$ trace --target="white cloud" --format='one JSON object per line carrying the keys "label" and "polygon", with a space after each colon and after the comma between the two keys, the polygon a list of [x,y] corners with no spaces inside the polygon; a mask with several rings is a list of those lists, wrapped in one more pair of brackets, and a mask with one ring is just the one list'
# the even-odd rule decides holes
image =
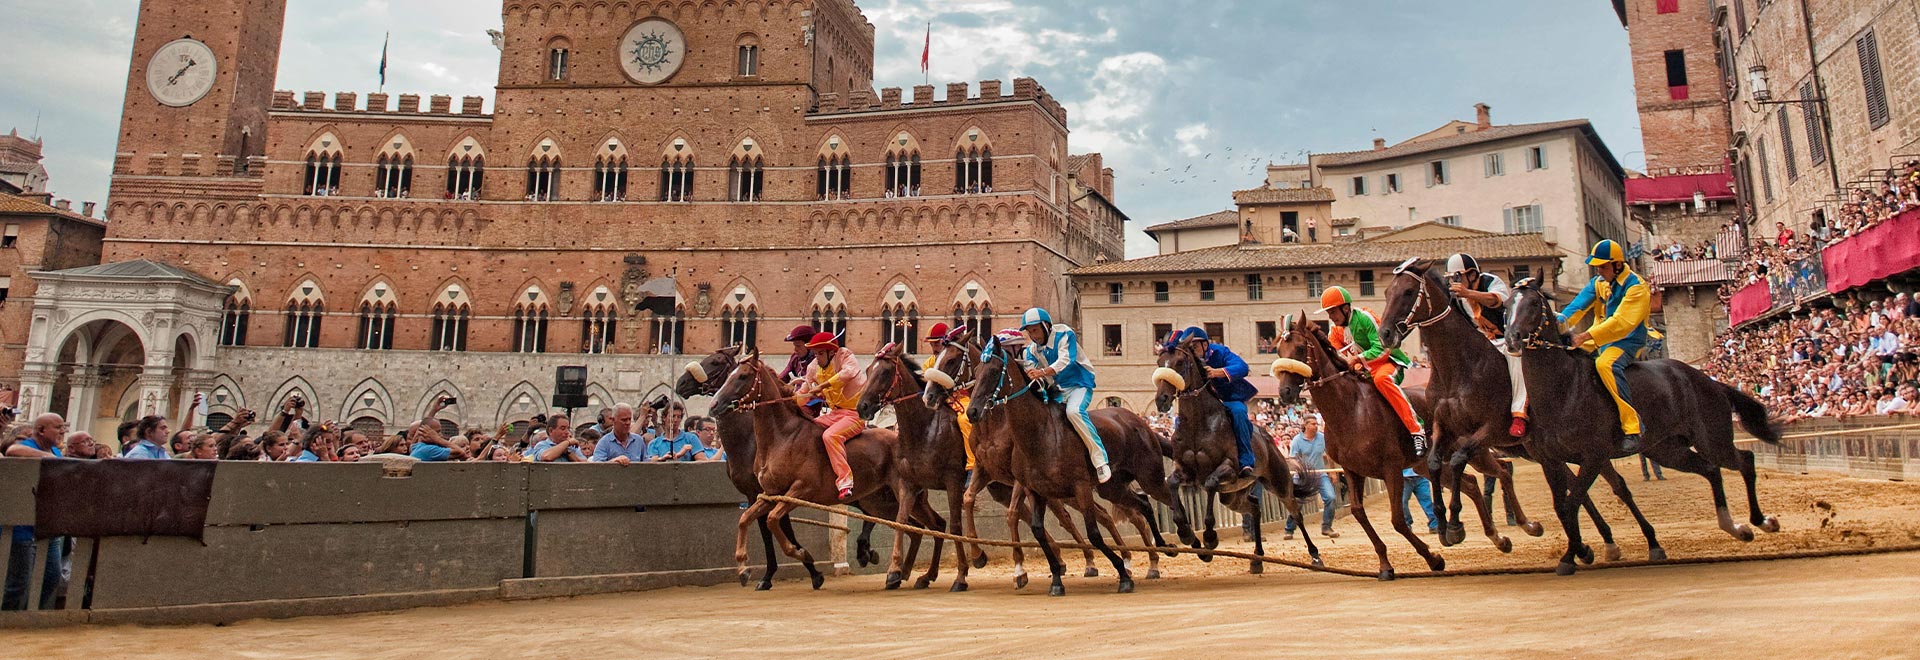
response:
{"label": "white cloud", "polygon": [[1203,154],[1200,142],[1206,140],[1212,136],[1212,130],[1206,123],[1202,122],[1179,127],[1175,132],[1175,138],[1180,144],[1179,151],[1184,155],[1190,157],[1199,157]]}
{"label": "white cloud", "polygon": [[455,75],[446,67],[433,62],[424,62],[419,65],[421,69],[433,77],[450,83],[457,84],[460,82],[459,77]]}

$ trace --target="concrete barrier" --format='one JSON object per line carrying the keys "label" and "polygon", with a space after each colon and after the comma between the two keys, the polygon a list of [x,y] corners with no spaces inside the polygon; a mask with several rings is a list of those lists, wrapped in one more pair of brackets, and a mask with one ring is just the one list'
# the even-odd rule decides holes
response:
{"label": "concrete barrier", "polygon": [[1746,443],[1742,446],[1755,452],[1757,466],[1776,470],[1800,472],[1832,472],[1860,478],[1897,480],[1920,479],[1920,428],[1891,428],[1920,422],[1916,417],[1853,417],[1845,420],[1827,419],[1802,420],[1781,429],[1787,437],[1778,446],[1759,442]]}

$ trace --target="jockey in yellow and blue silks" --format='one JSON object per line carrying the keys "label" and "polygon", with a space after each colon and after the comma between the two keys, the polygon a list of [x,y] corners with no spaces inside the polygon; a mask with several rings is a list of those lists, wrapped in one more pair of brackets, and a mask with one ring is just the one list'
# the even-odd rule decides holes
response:
{"label": "jockey in yellow and blue silks", "polygon": [[1088,412],[1095,384],[1095,375],[1079,344],[1075,331],[1066,324],[1054,324],[1046,310],[1032,307],[1022,315],[1021,328],[1029,341],[1022,358],[1028,376],[1048,388],[1057,387],[1062,391],[1059,401],[1066,405],[1068,421],[1086,445],[1098,482],[1105,483],[1111,476],[1107,453]]}
{"label": "jockey in yellow and blue silks", "polygon": [[[1596,365],[1600,378],[1615,400],[1624,437],[1622,450],[1637,453],[1640,449],[1641,420],[1632,405],[1625,370],[1647,343],[1649,331],[1646,325],[1650,315],[1651,287],[1626,265],[1624,249],[1614,240],[1602,240],[1593,246],[1588,262],[1599,275],[1591,280],[1558,316],[1562,326],[1575,322],[1582,316],[1593,313],[1593,321],[1586,331],[1572,337],[1573,346],[1583,346],[1591,342],[1599,344]],[[1601,308],[1593,308],[1596,300],[1604,302]]]}
{"label": "jockey in yellow and blue silks", "polygon": [[1200,357],[1209,378],[1209,386],[1228,412],[1236,438],[1239,473],[1242,478],[1254,476],[1255,457],[1252,448],[1253,427],[1245,403],[1257,394],[1257,387],[1248,381],[1249,368],[1242,358],[1225,346],[1211,343],[1209,335],[1201,327],[1188,327],[1180,333],[1178,341],[1191,346]]}

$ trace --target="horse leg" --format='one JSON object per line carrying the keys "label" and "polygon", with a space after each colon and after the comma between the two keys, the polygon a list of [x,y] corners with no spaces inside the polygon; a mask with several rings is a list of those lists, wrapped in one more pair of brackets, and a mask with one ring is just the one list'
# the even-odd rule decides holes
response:
{"label": "horse leg", "polygon": [[[1582,499],[1581,507],[1593,523],[1607,550],[1610,561],[1616,560],[1619,554],[1612,533],[1610,525],[1600,514],[1592,497],[1588,496]],[[1582,557],[1590,563],[1590,557]],[[1612,471],[1610,463],[1608,471]]]}
{"label": "horse leg", "polygon": [[[1183,470],[1177,467],[1166,479],[1166,489],[1169,495],[1166,501],[1180,541],[1190,547],[1201,548],[1200,540],[1195,536],[1183,498],[1178,496],[1185,477]],[[1211,555],[1200,555],[1202,562],[1211,562]]]}
{"label": "horse leg", "polygon": [[[1283,506],[1292,522],[1298,529],[1314,566],[1323,566],[1323,560],[1304,522],[1304,506],[1302,498],[1294,497],[1289,483],[1284,490],[1285,494],[1282,500]],[[1327,508],[1323,507],[1323,517],[1327,517]]]}
{"label": "horse leg", "polygon": [[1014,567],[1013,576],[1016,589],[1024,588],[1029,580],[1024,564],[1024,553],[1020,543],[1019,523],[1023,517],[1030,521],[1041,517],[1044,509],[1037,500],[1032,508],[1026,509],[1026,488],[1016,483],[1009,498],[1006,516],[1007,527],[1013,544],[1011,548]]}
{"label": "horse leg", "polygon": [[[1612,463],[1608,462],[1601,476],[1606,479],[1617,498],[1626,505],[1638,523],[1649,546],[1649,558],[1653,561],[1663,561],[1666,556],[1664,550],[1657,541],[1654,529],[1635,502],[1625,480],[1613,467]],[[1618,561],[1621,555],[1617,545],[1612,542],[1611,538],[1606,538],[1605,552],[1608,562]]]}
{"label": "horse leg", "polygon": [[[1091,487],[1083,485],[1076,497],[1077,504],[1083,507],[1086,530],[1090,541],[1108,560],[1114,567],[1118,575],[1118,593],[1132,593],[1135,587],[1127,560],[1111,549],[1105,541],[1100,529],[1103,525],[1111,529],[1115,529],[1114,520],[1105,507],[1095,502]],[[1116,531],[1115,538],[1119,538]]]}
{"label": "horse leg", "polygon": [[[1107,535],[1114,539],[1117,543],[1123,538],[1118,528],[1123,521],[1118,514],[1108,510],[1102,509],[1101,522],[1107,531]],[[1130,569],[1131,551],[1127,550],[1119,550],[1117,552]],[[1085,577],[1095,577],[1099,574],[1090,567]],[[1115,507],[1121,506],[1116,502]]]}
{"label": "horse leg", "polygon": [[[742,513],[738,523],[735,557],[740,584],[743,588],[749,583],[750,577],[746,564],[748,558],[747,545],[747,526],[757,520],[764,535],[769,533],[766,515],[773,505],[770,501],[756,498],[750,506]],[[762,591],[771,588],[772,566],[775,562],[771,546],[767,552],[770,567],[761,587]]]}
{"label": "horse leg", "polygon": [[1206,498],[1203,516],[1204,526],[1204,547],[1210,551],[1218,546],[1218,536],[1215,528],[1216,520],[1216,502],[1218,498],[1217,484],[1226,478],[1229,470],[1229,464],[1223,462],[1205,482],[1214,485],[1205,488]]}
{"label": "horse leg", "polygon": [[[1031,530],[1047,561],[1051,572],[1050,596],[1063,596],[1065,592],[1062,577],[1066,566],[1049,540],[1045,525],[1046,512],[1048,508],[1046,499],[1037,493],[1032,493],[1035,504],[1030,521]],[[1024,571],[1019,576],[1018,584],[1024,584]],[[1089,521],[1089,528],[1094,534],[1098,533]],[[1070,528],[1071,521],[1065,521]]]}
{"label": "horse leg", "polygon": [[[1522,510],[1520,501],[1514,489],[1513,473],[1503,465],[1499,465],[1496,477],[1503,496],[1504,503],[1509,514],[1522,528],[1529,536],[1536,537],[1542,536],[1544,532],[1543,526],[1538,522],[1531,519]],[[1499,461],[1495,460],[1496,466]]]}
{"label": "horse leg", "polygon": [[800,562],[808,571],[813,589],[818,590],[824,583],[824,576],[818,569],[810,553],[800,545],[790,532],[791,524],[786,522],[786,516],[794,509],[794,505],[782,502],[776,505],[767,515],[769,522],[774,529],[776,540],[784,553]]}
{"label": "horse leg", "polygon": [[1755,461],[1754,452],[1747,450],[1737,450],[1737,455],[1740,462],[1739,470],[1745,486],[1750,514],[1750,524],[1768,533],[1777,533],[1780,529],[1777,519],[1773,516],[1763,514],[1757,499]]}
{"label": "horse leg", "polygon": [[1570,575],[1574,570],[1572,559],[1574,545],[1578,543],[1579,531],[1577,516],[1580,502],[1573,500],[1569,492],[1569,487],[1572,477],[1566,464],[1562,462],[1541,460],[1541,465],[1553,496],[1555,513],[1568,539],[1569,549],[1562,557],[1556,572],[1561,575]]}
{"label": "horse leg", "polygon": [[[1583,465],[1574,472],[1568,492],[1569,502],[1566,507],[1572,515],[1576,509],[1591,503],[1589,492],[1598,475],[1599,469]],[[1589,565],[1593,560],[1593,551],[1579,536],[1580,532],[1576,514],[1568,517],[1576,523],[1570,528],[1568,549],[1556,571],[1560,575],[1571,575],[1576,568],[1572,562],[1576,558]]]}
{"label": "horse leg", "polygon": [[1099,573],[1095,563],[1095,557],[1094,550],[1088,546],[1088,540],[1080,529],[1073,524],[1066,505],[1058,501],[1050,501],[1047,506],[1050,512],[1057,518],[1062,521],[1062,525],[1078,545],[1082,546],[1084,568],[1082,573],[1086,577],[1097,577]]}
{"label": "horse leg", "polygon": [[[958,498],[960,509],[952,523],[961,527],[960,535],[977,539],[975,517],[978,494],[986,485],[986,479],[978,478],[965,487],[963,494]],[[970,564],[965,547],[959,547],[956,553],[956,579],[950,588],[950,592],[962,592],[967,590],[967,580]],[[981,553],[984,560],[984,550],[978,546],[972,546],[973,550]],[[1009,506],[1011,512],[1015,507]]]}
{"label": "horse leg", "polygon": [[[896,501],[895,522],[893,546],[890,552],[888,568],[885,581],[885,589],[890,590],[898,589],[902,583],[904,574],[903,561],[903,551],[908,534],[906,528],[911,525],[911,519],[914,512],[913,504],[917,496],[911,487],[905,484],[903,480],[896,478],[892,489]],[[914,555],[918,552],[919,535],[914,534],[912,542]],[[911,567],[913,558],[904,559],[906,569]]]}
{"label": "horse leg", "polygon": [[1409,523],[1410,514],[1406,509],[1405,486],[1405,477],[1399,472],[1387,470],[1384,482],[1386,494],[1390,496],[1389,509],[1392,527],[1406,539],[1414,549],[1427,563],[1430,569],[1437,572],[1445,570],[1445,561],[1443,556],[1436,552],[1415,533]]}
{"label": "horse leg", "polygon": [[1483,534],[1503,553],[1512,553],[1512,541],[1498,532],[1493,519],[1493,508],[1490,501],[1481,490],[1472,486],[1472,480],[1456,485],[1456,490],[1463,490],[1468,498],[1473,504],[1483,524]]}
{"label": "horse leg", "polygon": [[[1463,447],[1450,456],[1447,466],[1448,473],[1455,485],[1446,507],[1441,530],[1441,541],[1443,546],[1450,547],[1464,541],[1465,529],[1460,516],[1463,505],[1461,500],[1462,490],[1470,490],[1471,487],[1462,488],[1461,484],[1465,484],[1465,468],[1472,454],[1476,452]],[[1436,507],[1439,501],[1436,497]]]}
{"label": "horse leg", "polygon": [[[1378,580],[1387,581],[1395,579],[1395,572],[1389,561],[1385,544],[1372,525],[1365,510],[1364,495],[1365,477],[1349,471],[1341,473],[1349,488],[1349,508],[1350,514],[1367,535],[1377,555],[1379,563]],[[1298,519],[1300,515],[1298,504],[1294,503],[1290,515]],[[1303,522],[1297,520],[1302,530],[1306,529]]]}
{"label": "horse leg", "polygon": [[[945,540],[934,536],[928,571],[916,580],[914,589],[926,589],[937,579],[940,561]],[[931,506],[925,490],[916,504],[917,515],[925,520],[924,528],[935,530],[947,530],[951,522],[943,519]],[[909,552],[909,569],[912,565],[911,560],[915,553]]]}
{"label": "horse leg", "polygon": [[[1116,503],[1117,510],[1124,510],[1128,519],[1139,534],[1143,545],[1151,547],[1161,547],[1165,544],[1156,525],[1149,514],[1151,510],[1150,505],[1144,498],[1136,496],[1132,501],[1123,506]],[[1149,568],[1145,579],[1160,579],[1159,561],[1160,553],[1148,551]]]}
{"label": "horse leg", "polygon": [[764,573],[763,578],[757,590],[769,590],[772,586],[772,581],[777,570],[777,559],[778,553],[776,549],[771,530],[768,525],[766,518],[763,516],[755,520],[763,543],[763,550],[767,563],[767,567]]}

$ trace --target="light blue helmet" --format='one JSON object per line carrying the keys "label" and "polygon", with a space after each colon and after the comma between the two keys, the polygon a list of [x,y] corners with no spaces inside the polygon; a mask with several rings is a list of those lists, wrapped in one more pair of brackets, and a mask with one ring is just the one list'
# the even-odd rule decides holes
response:
{"label": "light blue helmet", "polygon": [[1038,324],[1046,326],[1050,328],[1052,325],[1050,315],[1045,309],[1036,307],[1027,310],[1023,313],[1022,318],[1021,327],[1023,328]]}

